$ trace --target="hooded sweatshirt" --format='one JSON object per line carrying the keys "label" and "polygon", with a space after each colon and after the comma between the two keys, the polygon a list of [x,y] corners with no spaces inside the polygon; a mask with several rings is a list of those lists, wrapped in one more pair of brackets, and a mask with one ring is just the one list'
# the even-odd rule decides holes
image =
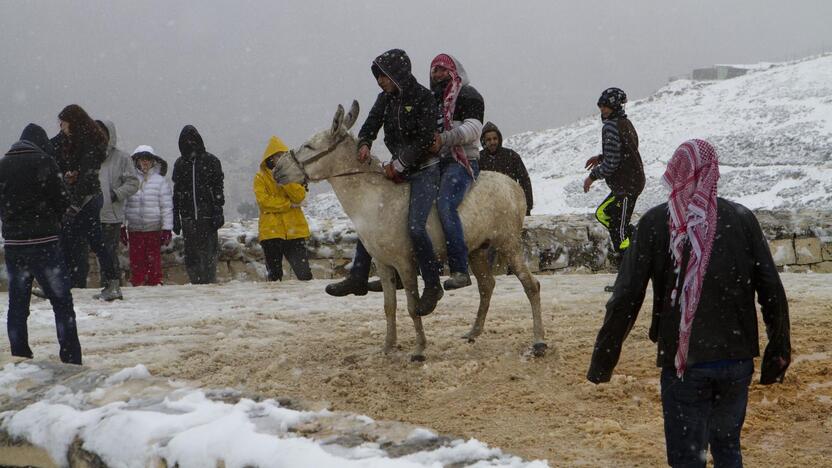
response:
{"label": "hooded sweatshirt", "polygon": [[280,239],[288,240],[309,237],[310,233],[307,221],[300,206],[306,195],[306,189],[300,183],[291,183],[283,185],[277,184],[271,170],[267,167],[266,162],[272,155],[288,151],[288,147],[277,136],[272,136],[262,156],[258,171],[253,179],[253,189],[260,212],[259,223],[259,240]]}
{"label": "hooded sweatshirt", "polygon": [[[533,192],[529,176],[526,168],[521,158],[515,151],[503,147],[503,137],[498,127],[491,122],[487,122],[482,130],[481,142],[483,149],[480,153],[479,166],[481,171],[490,171],[499,172],[510,177],[519,183],[524,192],[526,200],[526,214],[530,215],[533,205]],[[490,132],[497,133],[499,141],[496,153],[490,153],[485,147],[485,135]]]}
{"label": "hooded sweatshirt", "polygon": [[457,74],[461,80],[461,88],[457,97],[453,112],[452,129],[448,130],[444,129],[443,104],[443,94],[447,84],[447,80],[431,84],[431,88],[439,107],[439,118],[437,122],[437,127],[441,133],[442,145],[440,152],[440,158],[453,158],[452,149],[456,146],[461,147],[469,161],[477,160],[479,156],[478,141],[481,135],[484,117],[484,99],[480,94],[470,83],[467,73],[459,60],[448,54],[444,54],[450,58],[455,66]]}
{"label": "hooded sweatshirt", "polygon": [[175,162],[172,175],[174,198],[174,218],[197,220],[209,218],[222,217],[224,201],[224,176],[219,158],[206,151],[202,138],[195,127],[187,124],[181,131],[179,139],[180,156]]}
{"label": "hooded sweatshirt", "polygon": [[51,145],[45,131],[35,124],[29,124],[21,136],[21,140],[13,144],[9,151],[0,160],[0,220],[2,220],[2,233],[6,246],[39,244],[58,240],[61,218],[70,204],[67,190],[61,178],[61,172],[54,158],[43,150]]}
{"label": "hooded sweatshirt", "polygon": [[[170,185],[164,177],[167,172],[167,163],[160,157],[154,154],[152,148],[148,146],[139,146],[132,156],[132,159],[140,178],[140,186],[137,192],[127,199],[125,214],[128,231],[154,232],[153,231],[171,230],[173,223],[173,209],[172,190]],[[147,173],[142,173],[138,163],[140,158],[150,158],[155,162]]]}
{"label": "hooded sweatshirt", "polygon": [[116,128],[111,120],[96,121],[106,126],[109,137],[107,152],[107,156],[100,168],[99,177],[103,199],[103,206],[100,213],[101,223],[119,224],[124,222],[124,209],[125,201],[139,189],[139,180],[134,166],[128,154],[117,147],[117,137]]}
{"label": "hooded sweatshirt", "polygon": [[411,62],[406,53],[399,49],[392,49],[377,57],[370,68],[376,78],[382,73],[389,77],[396,86],[396,91],[390,95],[382,91],[377,98],[358,134],[359,146],[364,145],[371,147],[380,129],[384,128],[384,141],[393,158],[393,167],[400,173],[413,171],[438,163],[438,158],[428,150],[433,144],[438,116],[438,108],[431,91],[418,83],[411,72]]}

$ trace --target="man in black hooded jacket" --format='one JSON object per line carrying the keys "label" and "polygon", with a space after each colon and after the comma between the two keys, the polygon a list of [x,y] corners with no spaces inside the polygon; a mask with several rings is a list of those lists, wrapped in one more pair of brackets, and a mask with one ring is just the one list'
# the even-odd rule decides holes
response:
{"label": "man in black hooded jacket", "polygon": [[481,141],[483,148],[480,152],[479,166],[481,171],[492,171],[501,173],[510,177],[520,185],[524,192],[526,200],[526,215],[529,216],[533,207],[533,192],[528,172],[521,158],[514,150],[503,147],[503,137],[498,127],[490,121],[483,126]]}
{"label": "man in black hooded jacket", "polygon": [[44,129],[34,124],[28,124],[21,137],[0,160],[0,215],[9,287],[9,305],[7,323],[11,352],[13,356],[32,358],[33,352],[29,346],[27,322],[33,280],[37,279],[53,308],[60,350],[59,355],[63,363],[82,364],[81,347],[78,338],[70,281],[59,239],[62,217],[70,205],[69,194],[61,178],[61,172],[55,160],[48,154],[51,145]]}
{"label": "man in black hooded jacket", "polygon": [[173,230],[176,234],[182,233],[185,245],[185,264],[190,281],[194,284],[214,283],[216,279],[216,270],[219,248],[217,231],[224,223],[223,206],[225,201],[224,194],[224,176],[219,158],[206,151],[202,137],[194,126],[186,125],[182,130],[179,137],[179,147],[181,155],[175,162],[172,174],[174,223]]}
{"label": "man in black hooded jacket", "polygon": [[[439,114],[433,94],[418,82],[411,72],[411,61],[404,50],[392,49],[378,56],[373,62],[371,70],[377,82],[382,89],[358,135],[359,160],[366,160],[370,154],[370,149],[380,130],[384,128],[384,142],[394,159],[384,167],[387,177],[397,182],[409,181],[411,189],[408,222],[409,233],[420,272],[425,282],[425,287],[417,306],[416,313],[421,316],[430,314],[444,293],[439,278],[441,266],[437,261],[430,238],[425,227],[428,215],[438,195],[440,175],[437,155],[430,150],[434,142]],[[335,296],[344,296],[349,294],[366,295],[371,257],[359,240],[350,274],[344,281],[326,286],[326,293]]]}

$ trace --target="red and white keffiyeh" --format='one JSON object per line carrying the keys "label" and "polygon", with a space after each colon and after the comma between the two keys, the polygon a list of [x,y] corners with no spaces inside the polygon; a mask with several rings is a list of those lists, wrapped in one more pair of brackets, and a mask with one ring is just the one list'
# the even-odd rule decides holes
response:
{"label": "red and white keffiyeh", "polygon": [[717,184],[719,177],[719,166],[717,153],[709,142],[697,139],[685,141],[676,149],[662,178],[663,182],[670,190],[668,203],[669,213],[670,247],[676,269],[681,268],[686,243],[690,243],[690,254],[682,285],[677,284],[673,292],[673,302],[679,300],[681,315],[679,333],[679,342],[675,358],[676,375],[681,378],[686,370],[692,323],[700,300],[705,273],[708,267],[717,227]]}
{"label": "red and white keffiyeh", "polygon": [[[436,66],[440,66],[448,70],[450,77],[443,93],[443,126],[446,131],[453,129],[453,115],[455,108],[457,98],[463,85],[463,79],[460,75],[455,59],[447,54],[438,54],[432,61],[430,66],[431,70]],[[452,155],[456,161],[464,166],[469,173],[473,178],[473,171],[466,155],[461,146],[454,146],[451,150]]]}

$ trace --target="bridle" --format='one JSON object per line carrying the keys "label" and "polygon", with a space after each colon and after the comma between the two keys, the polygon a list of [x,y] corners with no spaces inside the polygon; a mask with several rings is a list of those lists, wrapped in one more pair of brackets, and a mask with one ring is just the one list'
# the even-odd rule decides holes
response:
{"label": "bridle", "polygon": [[340,177],[364,173],[371,174],[375,174],[384,175],[380,172],[376,171],[354,170],[343,173],[330,176],[323,178],[311,178],[305,169],[305,164],[310,164],[320,159],[334,151],[346,138],[348,134],[344,133],[326,149],[302,161],[299,160],[293,150],[289,150],[289,155],[292,160],[300,170],[304,178],[304,183],[320,181],[336,177]]}

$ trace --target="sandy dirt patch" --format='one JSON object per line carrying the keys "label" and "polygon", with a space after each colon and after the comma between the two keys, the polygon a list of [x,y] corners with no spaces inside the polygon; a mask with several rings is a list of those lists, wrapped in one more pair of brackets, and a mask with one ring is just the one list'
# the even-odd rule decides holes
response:
{"label": "sandy dirt patch", "polygon": [[[664,441],[654,345],[647,338],[649,316],[645,307],[626,344],[612,383],[596,386],[584,379],[607,295],[602,292],[611,275],[540,275],[544,321],[550,350],[544,358],[531,358],[526,354],[531,341],[531,313],[519,282],[514,277],[499,277],[485,332],[474,344],[461,339],[473,320],[478,298],[474,287],[446,294],[435,313],[426,319],[427,363],[409,362],[414,340],[411,320],[399,304],[399,350],[388,357],[381,353],[385,327],[380,294],[334,300],[323,293],[324,281],[273,283],[232,283],[227,285],[126,289],[127,301],[105,306],[89,299],[93,290],[76,293],[81,329],[86,365],[128,367],[143,362],[154,374],[198,381],[209,387],[235,387],[272,397],[282,396],[308,401],[311,405],[364,414],[377,419],[396,420],[424,426],[445,434],[473,438],[528,459],[547,459],[552,466],[664,466]],[[783,278],[790,301],[794,361],[783,385],[752,386],[743,439],[746,466],[832,466],[832,275],[784,274]],[[41,304],[32,331],[35,354],[54,353],[54,327],[49,328],[46,304]]]}

